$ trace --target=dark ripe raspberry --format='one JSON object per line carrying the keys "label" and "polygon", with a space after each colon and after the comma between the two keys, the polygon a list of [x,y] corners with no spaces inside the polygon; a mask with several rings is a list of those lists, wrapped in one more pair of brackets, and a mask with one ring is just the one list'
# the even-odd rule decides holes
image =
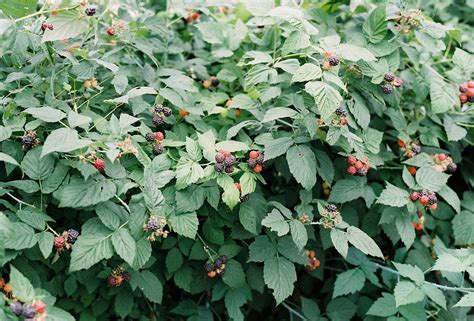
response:
{"label": "dark ripe raspberry", "polygon": [[54,30],[54,28],[53,24],[49,23],[47,26],[49,30],[52,30],[50,31]]}
{"label": "dark ripe raspberry", "polygon": [[338,116],[342,116],[340,117],[346,116],[346,113],[344,109],[342,108],[337,108],[335,112],[335,114]]}
{"label": "dark ripe raspberry", "polygon": [[235,156],[231,155],[230,155],[226,157],[224,161],[225,166],[228,167],[233,166],[236,160]]}
{"label": "dark ripe raspberry", "polygon": [[462,93],[466,93],[468,89],[467,85],[465,84],[459,86],[459,91]]}
{"label": "dark ripe raspberry", "polygon": [[221,258],[223,264],[227,263],[228,258],[227,257],[226,255],[223,255],[219,258]]}
{"label": "dark ripe raspberry", "polygon": [[420,196],[428,196],[429,195],[428,191],[424,189],[424,191],[423,189],[420,193]]}
{"label": "dark ripe raspberry", "polygon": [[215,161],[218,163],[223,163],[226,158],[224,154],[222,153],[217,153],[215,156]]}
{"label": "dark ripe raspberry", "polygon": [[366,168],[359,168],[361,169],[357,169],[357,176],[366,176],[368,171]]}
{"label": "dark ripe raspberry", "polygon": [[163,125],[164,124],[164,120],[163,117],[159,116],[154,116],[152,120],[153,124],[158,127],[159,126]]}
{"label": "dark ripe raspberry", "polygon": [[471,103],[474,103],[474,96],[469,96],[471,97],[468,97],[467,101]]}
{"label": "dark ripe raspberry", "polygon": [[244,203],[245,202],[249,201],[250,197],[250,196],[251,195],[248,194],[240,196],[240,202]]}
{"label": "dark ripe raspberry", "polygon": [[334,56],[331,56],[328,60],[328,61],[331,66],[335,66],[339,65],[340,61],[338,57]]}
{"label": "dark ripe raspberry", "polygon": [[337,206],[333,204],[329,204],[324,207],[328,210],[328,211],[333,212],[337,211]]}
{"label": "dark ripe raspberry", "polygon": [[230,167],[225,167],[225,172],[228,173],[232,173],[234,171],[234,167],[232,166],[228,166]]}
{"label": "dark ripe raspberry", "polygon": [[154,218],[150,218],[147,223],[146,228],[148,230],[155,231],[159,229],[160,227],[160,225],[157,219]]}
{"label": "dark ripe raspberry", "polygon": [[457,169],[457,165],[454,163],[450,163],[447,165],[447,169],[446,169],[448,173],[454,173]]}
{"label": "dark ripe raspberry", "polygon": [[41,26],[41,30],[44,31],[48,28],[48,24],[46,23],[42,23]]}
{"label": "dark ripe raspberry", "polygon": [[421,211],[417,211],[416,213],[419,219],[420,218],[423,216],[423,215]]}
{"label": "dark ripe raspberry", "polygon": [[59,250],[63,249],[63,248],[65,245],[66,241],[63,236],[56,236],[53,241],[53,244],[56,249]]}
{"label": "dark ripe raspberry", "polygon": [[263,165],[264,161],[264,154],[262,153],[260,153],[256,160],[257,164],[262,165]]}
{"label": "dark ripe raspberry", "polygon": [[153,146],[153,153],[156,155],[160,155],[164,152],[164,148],[162,144],[157,144]]}
{"label": "dark ripe raspberry", "polygon": [[23,317],[28,318],[34,318],[36,314],[36,311],[33,305],[29,304],[25,304],[23,307],[23,309],[22,313]]}
{"label": "dark ripe raspberry", "polygon": [[166,118],[167,117],[171,116],[172,112],[172,110],[168,107],[163,107],[163,114]]}
{"label": "dark ripe raspberry", "polygon": [[419,197],[419,193],[415,191],[413,191],[410,195],[410,199],[413,201],[417,201]]}
{"label": "dark ripe raspberry", "polygon": [[10,308],[13,314],[17,315],[15,316],[19,316],[21,315],[23,311],[23,307],[21,303],[17,302],[10,304]]}
{"label": "dark ripe raspberry", "polygon": [[219,84],[219,79],[218,81],[217,77],[214,77],[214,76],[210,78],[211,84],[213,87],[217,87]]}
{"label": "dark ripe raspberry", "polygon": [[96,12],[96,6],[87,6],[85,10],[85,14],[88,16],[93,16]]}
{"label": "dark ripe raspberry", "polygon": [[128,272],[124,272],[122,275],[124,281],[129,282],[130,282],[131,278],[131,274]]}
{"label": "dark ripe raspberry", "polygon": [[393,86],[390,84],[386,84],[382,86],[382,90],[384,94],[391,94],[393,91]]}
{"label": "dark ripe raspberry", "polygon": [[32,148],[36,146],[39,142],[37,138],[36,139],[36,134],[32,133],[30,133],[28,134],[23,136],[22,139],[22,147],[27,150]]}
{"label": "dark ripe raspberry", "polygon": [[257,160],[255,159],[249,159],[248,158],[247,163],[249,166],[249,167],[254,168],[257,164]]}
{"label": "dark ripe raspberry", "polygon": [[217,268],[221,268],[222,264],[224,264],[222,261],[221,257],[217,258],[215,261],[215,265]]}
{"label": "dark ripe raspberry", "polygon": [[225,168],[225,165],[222,163],[216,163],[214,166],[216,172],[223,172]]}
{"label": "dark ripe raspberry", "polygon": [[150,142],[155,140],[155,134],[152,132],[150,132],[145,135],[145,139]]}
{"label": "dark ripe raspberry", "polygon": [[412,148],[412,150],[415,154],[419,154],[421,151],[421,146],[417,144],[413,144],[411,150]]}
{"label": "dark ripe raspberry", "polygon": [[68,243],[73,244],[76,242],[79,235],[79,233],[78,231],[73,229],[69,229],[67,232],[67,239]]}
{"label": "dark ripe raspberry", "polygon": [[434,193],[428,196],[428,202],[430,205],[436,203],[437,203],[437,198],[435,194]]}
{"label": "dark ripe raspberry", "polygon": [[215,270],[215,267],[213,263],[207,262],[204,264],[204,268],[206,272],[210,272]]}
{"label": "dark ripe raspberry", "polygon": [[384,80],[388,82],[393,82],[391,81],[395,80],[395,75],[392,73],[386,73],[384,76]]}
{"label": "dark ripe raspberry", "polygon": [[157,113],[163,113],[164,109],[163,110],[163,105],[159,104],[154,107],[154,112]]}

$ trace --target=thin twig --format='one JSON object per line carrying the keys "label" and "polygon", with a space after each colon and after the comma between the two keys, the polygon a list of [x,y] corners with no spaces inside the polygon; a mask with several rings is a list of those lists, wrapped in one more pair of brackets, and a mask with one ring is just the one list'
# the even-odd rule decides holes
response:
{"label": "thin twig", "polygon": [[302,315],[298,312],[292,308],[287,304],[284,302],[282,302],[282,304],[290,313],[295,315],[302,319],[303,320],[307,320],[307,318]]}

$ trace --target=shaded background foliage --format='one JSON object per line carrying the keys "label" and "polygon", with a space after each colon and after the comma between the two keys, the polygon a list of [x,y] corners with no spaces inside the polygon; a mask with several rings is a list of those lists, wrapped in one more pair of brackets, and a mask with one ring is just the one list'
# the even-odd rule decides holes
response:
{"label": "shaded background foliage", "polygon": [[[1,275],[0,320],[18,320],[9,307],[13,302],[46,304],[46,313],[36,313],[36,320],[257,320],[472,320],[474,218],[473,103],[460,104],[460,88],[473,78],[474,56],[472,1],[276,1],[270,0],[223,2],[227,6],[185,8],[177,1],[120,1],[86,5],[68,0],[52,4],[33,0],[0,2],[0,111],[2,115],[0,164],[0,249]],[[236,157],[231,174],[215,171],[215,157],[223,149]],[[219,275],[208,277],[203,265],[226,256],[225,266],[217,264]],[[411,192],[433,191],[438,198],[426,206]],[[261,173],[249,160],[251,150],[259,150],[264,160]],[[165,138],[153,138],[145,134],[159,131]],[[70,228],[81,232],[76,242]],[[162,104],[172,113],[153,108]],[[446,167],[454,162],[458,168],[453,172]]]}

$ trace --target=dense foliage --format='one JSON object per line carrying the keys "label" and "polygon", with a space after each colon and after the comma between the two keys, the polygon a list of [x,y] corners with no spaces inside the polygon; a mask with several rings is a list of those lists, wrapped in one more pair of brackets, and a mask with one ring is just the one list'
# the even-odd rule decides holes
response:
{"label": "dense foliage", "polygon": [[474,164],[472,160],[474,139],[474,32],[472,0],[383,1],[355,0],[301,1],[269,0],[223,1],[228,6],[183,8],[178,1],[147,3],[131,0],[98,5],[68,1],[7,0],[0,2],[0,196],[0,320],[260,320],[459,320],[468,320],[474,301]]}

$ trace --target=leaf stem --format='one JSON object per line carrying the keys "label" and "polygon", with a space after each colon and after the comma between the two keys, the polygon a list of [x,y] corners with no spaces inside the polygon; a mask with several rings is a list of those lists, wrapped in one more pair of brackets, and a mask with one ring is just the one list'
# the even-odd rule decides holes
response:
{"label": "leaf stem", "polygon": [[19,199],[10,193],[8,192],[5,194],[9,196],[20,204],[21,204],[34,208],[35,208],[37,207],[33,205],[25,202]]}
{"label": "leaf stem", "polygon": [[23,20],[43,14],[47,13],[64,11],[71,10],[76,8],[81,5],[78,4],[71,7],[61,8],[46,10],[41,10],[31,14],[14,20],[15,23],[19,22]]}
{"label": "leaf stem", "polygon": [[302,315],[298,312],[292,308],[287,304],[284,302],[282,302],[282,304],[290,313],[290,317],[292,313],[293,314],[297,316],[302,320],[307,320],[307,318]]}
{"label": "leaf stem", "polygon": [[114,196],[126,209],[129,214],[131,214],[131,211],[128,205],[116,194]]}

